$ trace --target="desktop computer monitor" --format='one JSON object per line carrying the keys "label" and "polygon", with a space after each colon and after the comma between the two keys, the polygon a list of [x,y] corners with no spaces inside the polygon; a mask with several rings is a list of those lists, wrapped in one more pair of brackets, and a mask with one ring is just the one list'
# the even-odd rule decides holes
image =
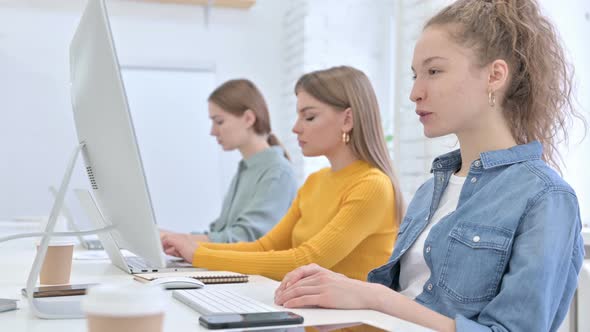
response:
{"label": "desktop computer monitor", "polygon": [[95,201],[105,221],[115,226],[112,236],[120,248],[124,248],[145,259],[154,267],[165,267],[165,257],[161,244],[144,171],[120,70],[104,0],[89,0],[70,46],[71,96],[76,129],[79,142],[85,144],[82,154]]}

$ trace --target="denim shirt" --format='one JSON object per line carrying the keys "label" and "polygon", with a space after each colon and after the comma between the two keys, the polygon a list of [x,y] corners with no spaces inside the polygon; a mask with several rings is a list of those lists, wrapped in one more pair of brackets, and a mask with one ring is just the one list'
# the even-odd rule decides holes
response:
{"label": "denim shirt", "polygon": [[[584,256],[581,223],[577,198],[571,187],[541,159],[542,145],[537,141],[507,149],[482,153],[471,165],[455,211],[442,218],[431,230],[424,245],[423,254],[431,274],[415,301],[437,312],[455,319],[457,331],[556,331],[565,317],[577,285],[577,278]],[[434,159],[432,167],[433,177],[419,188],[410,204],[401,225],[394,251],[388,263],[370,272],[368,278],[370,282],[379,283],[399,292],[400,260],[429,222],[437,207],[451,175],[461,167],[461,152],[457,150]]]}

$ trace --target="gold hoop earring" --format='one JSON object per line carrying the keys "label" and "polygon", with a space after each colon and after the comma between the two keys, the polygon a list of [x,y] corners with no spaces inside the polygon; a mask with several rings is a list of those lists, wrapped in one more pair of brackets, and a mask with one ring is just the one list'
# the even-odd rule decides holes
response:
{"label": "gold hoop earring", "polygon": [[490,106],[493,107],[495,106],[495,101],[496,103],[495,96],[495,95],[493,91],[490,91],[488,97],[488,101]]}
{"label": "gold hoop earring", "polygon": [[347,132],[343,132],[342,135],[342,142],[346,144],[348,144],[350,140],[350,136]]}

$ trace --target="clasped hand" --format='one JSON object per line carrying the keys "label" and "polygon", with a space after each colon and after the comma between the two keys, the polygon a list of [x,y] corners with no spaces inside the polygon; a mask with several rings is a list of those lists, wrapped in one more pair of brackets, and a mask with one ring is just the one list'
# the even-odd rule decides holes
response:
{"label": "clasped hand", "polygon": [[352,279],[340,274],[321,267],[316,264],[310,264],[294,270],[286,275],[275,293],[275,303],[283,306],[287,308],[310,307],[336,308],[343,309],[367,309],[371,307],[371,284]]}

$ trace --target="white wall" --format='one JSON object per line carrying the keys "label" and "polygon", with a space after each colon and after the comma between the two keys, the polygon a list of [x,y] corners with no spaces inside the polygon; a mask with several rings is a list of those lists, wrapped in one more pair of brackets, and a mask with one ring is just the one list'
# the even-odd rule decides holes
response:
{"label": "white wall", "polygon": [[[0,144],[0,220],[19,215],[47,215],[51,202],[46,186],[60,182],[68,157],[76,142],[69,95],[68,47],[85,1],[27,1],[8,0],[0,2],[0,129],[2,134]],[[281,70],[280,45],[284,1],[261,0],[249,10],[213,8],[209,28],[205,28],[203,9],[197,6],[156,4],[122,1],[107,1],[117,49],[122,65],[161,65],[177,67],[193,67],[207,64],[215,67],[216,84],[235,77],[247,77],[257,83],[265,95],[274,117],[273,124],[280,115],[279,75]],[[226,153],[221,155],[222,162],[220,166],[226,177],[220,180],[224,191],[237,166],[238,153]],[[87,181],[79,168],[72,185],[87,187]],[[196,205],[219,207],[221,197],[215,197],[207,202],[193,202]],[[206,109],[195,110],[202,113],[202,121],[208,122]],[[201,221],[206,225],[210,220]]]}
{"label": "white wall", "polygon": [[202,204],[210,202],[216,203],[223,197],[227,176],[222,167],[227,155],[220,150],[216,141],[210,138],[210,124],[203,120],[203,111],[207,106],[207,97],[215,87],[215,72],[207,70],[185,70],[154,67],[148,68],[135,68],[123,67],[122,72],[134,127],[141,153],[142,162],[148,182],[149,189],[156,220],[161,227],[185,232],[206,230],[208,223],[219,215],[217,204]]}

